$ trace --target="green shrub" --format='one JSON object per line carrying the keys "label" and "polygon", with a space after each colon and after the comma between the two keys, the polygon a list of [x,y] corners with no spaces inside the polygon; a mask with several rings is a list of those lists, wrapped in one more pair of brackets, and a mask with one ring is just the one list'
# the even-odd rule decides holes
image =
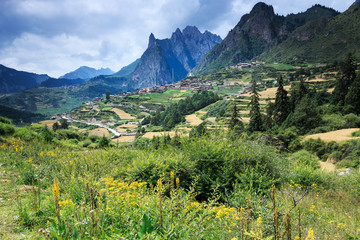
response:
{"label": "green shrub", "polygon": [[73,139],[80,140],[84,137],[82,136],[77,132],[72,130],[64,129],[58,129],[60,130],[56,131],[56,135],[59,140],[66,139]]}
{"label": "green shrub", "polygon": [[344,153],[338,150],[333,152],[329,155],[329,158],[336,161],[340,161],[342,158],[343,154]]}
{"label": "green shrub", "polygon": [[345,118],[340,114],[339,113],[335,114],[323,115],[322,118],[324,122],[324,125],[322,126],[325,126],[332,130],[343,129],[341,128],[346,128],[346,123],[347,125]]}
{"label": "green shrub", "polygon": [[99,140],[100,138],[100,137],[95,135],[91,135],[90,137],[89,135],[89,138],[93,143]]}
{"label": "green shrub", "polygon": [[0,123],[11,124],[12,124],[12,121],[10,119],[0,116]]}
{"label": "green shrub", "polygon": [[355,113],[351,113],[346,115],[345,114],[344,118],[346,122],[346,127],[349,128],[356,128],[360,127],[360,117],[354,114]]}
{"label": "green shrub", "polygon": [[12,135],[15,131],[15,129],[13,125],[5,124],[7,123],[1,123],[0,121],[0,136]]}
{"label": "green shrub", "polygon": [[82,145],[83,147],[87,147],[93,142],[89,139],[85,139],[87,140],[83,141]]}
{"label": "green shrub", "polygon": [[38,134],[34,131],[27,127],[22,127],[24,128],[20,128],[16,129],[15,134],[14,132],[14,137],[18,137],[25,141],[31,141],[37,138],[38,136]]}
{"label": "green shrub", "polygon": [[292,164],[304,166],[308,166],[312,168],[312,169],[316,169],[319,168],[319,158],[315,155],[305,150],[301,150],[299,151],[294,153],[290,156],[290,160]]}
{"label": "green shrub", "polygon": [[351,134],[353,138],[354,137],[360,137],[360,130],[359,130],[357,131],[356,131]]}
{"label": "green shrub", "polygon": [[325,155],[327,153],[326,148],[327,144],[323,141],[319,139],[309,139],[304,142],[303,143],[304,149],[310,152],[315,153],[318,157],[322,159]]}

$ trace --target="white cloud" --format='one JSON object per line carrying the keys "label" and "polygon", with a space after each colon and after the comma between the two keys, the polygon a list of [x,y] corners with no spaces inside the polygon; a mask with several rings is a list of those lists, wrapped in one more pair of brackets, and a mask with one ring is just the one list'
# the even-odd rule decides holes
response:
{"label": "white cloud", "polygon": [[[21,70],[50,74],[52,76],[57,77],[84,65],[97,68],[104,67],[109,67],[116,71],[140,57],[146,48],[149,34],[153,32],[157,38],[169,38],[176,28],[182,29],[188,25],[194,25],[203,31],[208,30],[223,37],[237,24],[243,14],[248,13],[258,0],[181,0],[99,0],[20,0],[16,1],[8,0],[1,0],[0,6],[7,14],[0,15],[0,37],[2,44],[0,50],[0,63]],[[283,14],[304,11],[316,3],[333,7],[341,11],[350,6],[353,0],[334,0],[330,1],[326,0],[315,1],[311,0],[264,0],[264,2],[273,5],[276,13]]]}

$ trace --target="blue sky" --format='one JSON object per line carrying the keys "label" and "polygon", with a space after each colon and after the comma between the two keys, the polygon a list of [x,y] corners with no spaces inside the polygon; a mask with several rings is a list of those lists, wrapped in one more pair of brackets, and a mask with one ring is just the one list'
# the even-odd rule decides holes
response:
{"label": "blue sky", "polygon": [[[182,29],[189,25],[197,26],[201,31],[208,30],[224,38],[230,29],[235,26],[243,14],[248,13],[258,1],[248,0],[92,0],[0,0],[0,7],[1,11],[0,18],[0,64],[20,70],[38,73],[46,73],[54,77],[58,77],[79,67],[84,65],[95,68],[108,67],[115,71],[139,58],[146,48],[150,33],[154,33],[155,37],[160,39],[170,37],[177,27]],[[273,6],[276,13],[282,15],[301,12],[318,3],[342,12],[346,10],[355,0],[264,0],[264,2]]]}

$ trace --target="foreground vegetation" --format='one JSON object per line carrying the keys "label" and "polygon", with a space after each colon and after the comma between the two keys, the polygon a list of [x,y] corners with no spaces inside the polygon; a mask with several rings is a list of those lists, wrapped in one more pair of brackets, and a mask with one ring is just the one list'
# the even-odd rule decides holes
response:
{"label": "foreground vegetation", "polygon": [[81,148],[75,150],[50,139],[40,131],[34,138],[26,137],[29,132],[19,137],[19,129],[2,134],[0,149],[2,210],[10,216],[0,233],[2,239],[22,239],[24,234],[27,238],[58,239],[243,239],[356,239],[360,235],[359,217],[360,175],[356,169],[344,176],[323,172],[319,169],[317,156],[305,150],[293,153],[283,153],[267,144],[267,140],[262,136],[239,136],[229,132],[216,132],[193,134],[191,138],[159,138],[156,144],[152,141],[139,140],[130,145],[91,150]]}

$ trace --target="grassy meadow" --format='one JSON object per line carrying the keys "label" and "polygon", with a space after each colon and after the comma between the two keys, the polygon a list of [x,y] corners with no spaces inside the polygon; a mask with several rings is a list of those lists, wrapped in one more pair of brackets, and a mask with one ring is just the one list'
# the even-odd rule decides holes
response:
{"label": "grassy meadow", "polygon": [[157,145],[147,140],[137,140],[131,144],[118,144],[112,147],[93,149],[82,148],[74,149],[48,139],[33,129],[34,139],[18,134],[21,130],[17,129],[15,134],[1,137],[0,152],[0,168],[1,214],[0,239],[232,239],[357,239],[360,233],[359,219],[360,175],[357,170],[346,176],[338,176],[333,172],[325,172],[320,169],[317,156],[305,150],[293,153],[281,153],[275,148],[266,145],[262,137],[244,136],[236,139],[230,132],[216,131],[193,138],[186,137],[160,138]]}

